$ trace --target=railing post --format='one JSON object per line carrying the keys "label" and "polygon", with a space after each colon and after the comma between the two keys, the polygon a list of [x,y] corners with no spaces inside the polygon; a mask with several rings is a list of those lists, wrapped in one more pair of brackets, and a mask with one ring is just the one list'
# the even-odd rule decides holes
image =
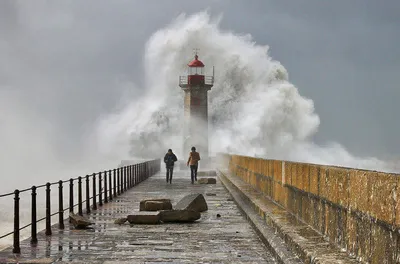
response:
{"label": "railing post", "polygon": [[108,203],[108,192],[107,177],[107,171],[104,171],[104,203]]}
{"label": "railing post", "polygon": [[137,163],[135,166],[135,184],[136,186],[139,182],[139,166]]}
{"label": "railing post", "polygon": [[132,187],[131,184],[131,165],[129,165],[128,168],[128,187],[126,188],[130,189]]}
{"label": "railing post", "polygon": [[102,172],[97,173],[99,174],[98,182],[99,188],[99,206],[102,206],[103,205],[102,196]]}
{"label": "railing post", "polygon": [[139,164],[142,166],[140,166],[141,168],[140,178],[142,178],[140,180],[142,183],[143,179],[144,175],[143,177],[144,174],[143,163]]}
{"label": "railing post", "polygon": [[19,196],[20,192],[19,190],[15,190],[14,195],[14,238],[13,249],[13,253],[18,254],[20,254],[20,228],[19,223],[20,225],[19,212],[19,202],[20,198]]}
{"label": "railing post", "polygon": [[116,176],[117,170],[115,169],[113,169],[113,184],[114,182],[113,191],[113,195],[114,193],[113,197],[116,197],[117,195],[117,181]]}
{"label": "railing post", "polygon": [[124,173],[124,188],[125,192],[126,192],[128,185],[128,166],[125,166]]}
{"label": "railing post", "polygon": [[58,183],[59,185],[58,190],[59,188],[59,202],[58,200],[59,206],[59,229],[63,229],[65,228],[64,223],[64,216],[63,199],[63,182],[61,179]]}
{"label": "railing post", "polygon": [[37,194],[36,190],[37,190],[36,186],[32,186],[31,191],[32,189],[31,198],[31,239],[30,243],[32,244],[36,244],[38,242],[37,237]]}
{"label": "railing post", "polygon": [[112,173],[110,169],[108,174],[109,178],[109,199],[111,202],[113,198],[112,195],[112,177],[111,173]]}
{"label": "railing post", "polygon": [[96,175],[97,174],[93,173],[93,189],[92,187],[93,191],[92,189],[93,193],[93,210],[97,210],[96,191]]}
{"label": "railing post", "polygon": [[135,171],[136,165],[132,165],[132,186],[134,187],[136,184],[136,180],[135,179],[136,175]]}
{"label": "railing post", "polygon": [[50,190],[51,184],[49,183],[50,182],[46,183],[46,229],[45,234],[48,236],[52,235],[51,224],[51,195],[50,197],[51,188]]}
{"label": "railing post", "polygon": [[140,183],[141,182],[140,178],[141,172],[141,164],[137,164],[137,182]]}
{"label": "railing post", "polygon": [[89,175],[86,175],[86,213],[89,214],[90,212],[90,186]]}
{"label": "railing post", "polygon": [[132,165],[131,168],[131,187],[134,187],[134,165]]}
{"label": "railing post", "polygon": [[131,165],[130,168],[130,174],[131,188],[134,186],[133,175],[134,175],[133,172],[133,165]]}
{"label": "railing post", "polygon": [[74,192],[73,188],[74,182],[73,184],[73,180],[71,177],[70,181],[69,190],[70,188],[69,195],[69,212],[72,213],[74,212]]}
{"label": "railing post", "polygon": [[121,194],[124,193],[124,175],[125,171],[124,168],[126,167],[122,167],[121,169],[120,167],[121,172],[120,174],[121,180],[121,184],[120,188],[121,190]]}
{"label": "railing post", "polygon": [[137,167],[138,171],[138,183],[142,182],[141,181],[141,164],[137,164],[138,168]]}
{"label": "railing post", "polygon": [[82,200],[82,178],[80,175],[78,178],[78,213],[81,217],[83,215]]}
{"label": "railing post", "polygon": [[138,166],[139,165],[135,164],[135,187],[138,183],[138,174],[139,176],[138,171]]}
{"label": "railing post", "polygon": [[120,187],[120,168],[118,168],[117,171],[117,194],[119,195],[121,194]]}

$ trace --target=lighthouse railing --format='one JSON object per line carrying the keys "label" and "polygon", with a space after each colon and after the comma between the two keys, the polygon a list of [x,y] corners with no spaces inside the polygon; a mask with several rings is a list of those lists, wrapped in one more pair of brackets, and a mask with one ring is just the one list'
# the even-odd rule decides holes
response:
{"label": "lighthouse railing", "polygon": [[[204,84],[207,85],[213,85],[214,83],[214,76],[204,76]],[[188,85],[189,81],[188,83],[189,76],[179,76],[179,85]]]}

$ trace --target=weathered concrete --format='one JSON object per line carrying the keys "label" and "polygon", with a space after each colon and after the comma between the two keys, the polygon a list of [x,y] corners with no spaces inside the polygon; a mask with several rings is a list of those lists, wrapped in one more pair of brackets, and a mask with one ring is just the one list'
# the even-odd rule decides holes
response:
{"label": "weathered concrete", "polygon": [[135,212],[128,215],[127,218],[129,223],[132,224],[159,224],[160,222],[160,212],[146,211],[138,211],[140,212]]}
{"label": "weathered concrete", "polygon": [[[146,202],[151,202],[149,201],[156,202],[160,202],[168,204],[165,206],[171,207],[169,208],[164,208],[168,210],[173,208],[172,207],[171,201],[170,199],[162,198],[160,199],[152,199],[148,200],[148,199],[140,201],[139,208],[140,211],[146,211]],[[159,209],[162,210],[164,209]]]}
{"label": "weathered concrete", "polygon": [[208,206],[203,194],[199,193],[195,193],[193,194],[189,194],[184,197],[175,205],[175,209],[180,210],[193,210],[199,212],[203,212],[208,210]]}
{"label": "weathered concrete", "polygon": [[225,163],[222,167],[229,166],[230,173],[237,176],[267,197],[283,207],[298,219],[317,231],[331,244],[339,247],[350,255],[366,263],[400,263],[400,196],[396,194],[400,192],[400,175],[380,172],[340,167],[276,160],[271,160],[241,156],[221,154],[219,162]]}
{"label": "weathered concrete", "polygon": [[69,214],[69,215],[72,225],[77,229],[82,229],[89,228],[87,227],[94,224],[94,223],[85,217],[72,213]]}
{"label": "weathered concrete", "polygon": [[172,205],[170,200],[169,199],[167,200],[153,200],[141,201],[140,204],[140,211],[153,211],[166,210],[170,210],[172,209]]}
{"label": "weathered concrete", "polygon": [[[246,206],[252,207],[254,211],[258,212],[262,217],[267,225],[275,231],[290,249],[293,252],[305,263],[359,263],[356,259],[349,256],[338,247],[331,244],[325,240],[323,236],[303,222],[299,220],[289,212],[263,195],[260,191],[255,190],[252,186],[239,178],[231,174],[227,171],[223,171],[220,176],[226,185],[235,191],[239,193],[240,198]],[[277,255],[282,254],[281,259],[289,259],[278,248],[283,244],[276,239],[270,239],[266,236],[264,240],[273,247]],[[261,226],[260,229],[265,227]],[[272,242],[267,241],[272,240]]]}
{"label": "weathered concrete", "polygon": [[201,178],[199,179],[198,179],[197,183],[200,184],[216,184],[216,179],[214,178]]}
{"label": "weathered concrete", "polygon": [[[20,263],[35,263],[28,260],[44,260],[38,263],[72,263],[107,263],[111,264],[124,263],[275,263],[275,260],[260,240],[231,198],[229,194],[219,182],[215,185],[191,185],[189,174],[182,175],[176,171],[173,184],[166,184],[164,173],[154,176],[115,199],[113,203],[106,204],[95,211],[89,217],[95,224],[91,230],[72,230],[66,220],[66,230],[59,230],[53,227],[53,236],[47,238],[42,231],[38,236],[39,240],[37,247],[31,247],[28,240],[22,242],[21,249]],[[139,201],[147,199],[171,197],[173,203],[177,202],[186,195],[191,193],[212,193],[216,196],[205,196],[209,206],[208,211],[201,213],[201,218],[194,223],[177,223],[154,225],[131,225],[127,224],[119,225],[114,223],[115,219],[123,218],[132,213],[139,210]],[[0,253],[0,260],[10,259],[15,262],[16,258],[9,248]]]}
{"label": "weathered concrete", "polygon": [[162,210],[164,211],[160,211],[160,220],[165,223],[170,222],[193,222],[201,218],[201,213],[196,211],[190,210]]}

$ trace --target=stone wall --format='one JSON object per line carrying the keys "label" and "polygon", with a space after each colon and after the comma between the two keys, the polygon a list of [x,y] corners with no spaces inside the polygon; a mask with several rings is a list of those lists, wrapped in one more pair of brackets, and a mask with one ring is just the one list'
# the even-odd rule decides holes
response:
{"label": "stone wall", "polygon": [[333,166],[329,166],[277,160],[267,160],[243,156],[218,154],[219,161],[227,164],[231,173],[239,177],[276,202],[321,233],[331,242],[336,244],[345,249],[350,254],[356,255],[362,261],[372,263],[400,263],[400,195],[400,178],[398,174],[393,174]]}

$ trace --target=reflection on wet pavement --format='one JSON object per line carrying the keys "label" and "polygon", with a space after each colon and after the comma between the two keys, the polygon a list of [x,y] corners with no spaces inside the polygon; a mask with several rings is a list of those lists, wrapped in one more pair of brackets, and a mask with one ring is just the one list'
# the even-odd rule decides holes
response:
{"label": "reflection on wet pavement", "polygon": [[[118,197],[111,203],[106,204],[91,213],[89,217],[95,224],[92,229],[82,230],[72,230],[65,220],[65,230],[58,230],[56,224],[53,228],[53,235],[47,238],[43,231],[38,236],[38,246],[32,247],[29,243],[29,239],[21,243],[21,256],[14,256],[10,247],[0,253],[0,263],[18,263],[61,263],[65,262],[86,263],[250,263],[275,263],[274,259],[259,239],[219,181],[215,184],[204,185],[196,184],[190,184],[190,177],[187,172],[174,172],[173,184],[165,183],[165,176],[161,174],[154,176]],[[194,223],[176,224],[172,223],[156,225],[119,225],[113,223],[115,219],[125,217],[131,212],[139,210],[139,200],[154,198],[171,198],[173,205],[184,196],[191,193],[202,193],[207,201],[209,210],[203,213],[200,220]]]}

